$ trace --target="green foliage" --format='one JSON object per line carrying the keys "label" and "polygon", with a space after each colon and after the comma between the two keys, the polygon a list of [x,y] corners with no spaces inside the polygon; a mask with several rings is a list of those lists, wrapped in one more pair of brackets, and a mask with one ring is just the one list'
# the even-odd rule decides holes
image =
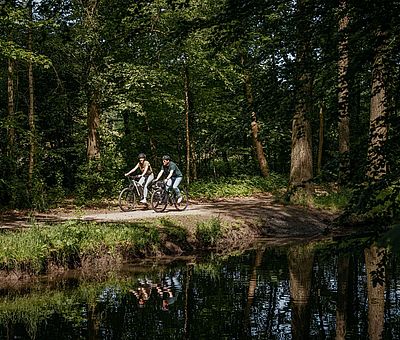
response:
{"label": "green foliage", "polygon": [[214,246],[221,237],[222,235],[222,224],[219,218],[214,217],[206,221],[197,223],[195,232],[196,238],[200,243],[206,246]]}
{"label": "green foliage", "polygon": [[355,217],[359,221],[379,223],[380,226],[388,225],[398,223],[400,220],[400,183],[399,179],[395,178],[391,180],[388,178],[380,181],[368,183],[364,183],[355,189],[351,199],[342,218],[344,222]]}
{"label": "green foliage", "polygon": [[287,185],[287,179],[283,176],[273,173],[268,178],[258,177],[245,177],[223,178],[219,178],[215,180],[201,180],[192,183],[190,187],[190,196],[195,199],[215,199],[223,197],[231,197],[250,196],[257,193],[273,192],[285,188]]}

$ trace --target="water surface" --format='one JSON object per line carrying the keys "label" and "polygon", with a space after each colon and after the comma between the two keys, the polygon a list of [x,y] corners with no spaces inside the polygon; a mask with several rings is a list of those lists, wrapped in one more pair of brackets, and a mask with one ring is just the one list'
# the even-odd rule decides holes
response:
{"label": "water surface", "polygon": [[194,258],[160,264],[156,261],[144,264],[132,263],[119,272],[110,271],[107,275],[85,277],[74,275],[57,280],[48,280],[15,289],[0,290],[0,339],[248,339],[396,339],[400,338],[400,288],[398,256],[396,252],[390,252],[388,246],[368,239],[337,243],[327,242],[316,242],[297,245],[273,246],[261,242],[256,248],[233,256],[210,255],[205,258]]}

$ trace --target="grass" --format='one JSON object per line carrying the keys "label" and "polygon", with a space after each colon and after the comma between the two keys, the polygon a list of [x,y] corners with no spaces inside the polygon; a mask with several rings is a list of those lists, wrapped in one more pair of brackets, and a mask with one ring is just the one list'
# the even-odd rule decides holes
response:
{"label": "grass", "polygon": [[137,253],[155,250],[159,246],[160,238],[159,231],[153,226],[133,224],[104,224],[77,222],[69,222],[64,224],[42,227],[37,226],[17,232],[7,232],[0,235],[0,269],[8,271],[24,271],[36,274],[46,271],[49,263],[54,263],[60,266],[72,267],[86,257],[100,257],[105,254],[117,255],[133,252]]}
{"label": "grass", "polygon": [[196,225],[196,239],[202,244],[206,246],[214,246],[218,240],[223,236],[222,228],[222,224],[219,218],[214,217],[209,220],[201,222]]}
{"label": "grass", "polygon": [[199,181],[193,182],[190,186],[190,197],[196,199],[205,199],[210,200],[219,198],[240,197],[250,196],[258,193],[267,192],[274,192],[286,188],[287,184],[287,179],[280,175],[272,173],[267,179],[259,176],[249,177],[243,177],[221,178],[215,180]]}
{"label": "grass", "polygon": [[335,213],[343,210],[349,202],[352,194],[352,191],[348,189],[338,190],[327,187],[320,187],[312,193],[301,189],[296,192],[291,199],[291,203],[307,207],[311,207],[319,209],[327,210]]}

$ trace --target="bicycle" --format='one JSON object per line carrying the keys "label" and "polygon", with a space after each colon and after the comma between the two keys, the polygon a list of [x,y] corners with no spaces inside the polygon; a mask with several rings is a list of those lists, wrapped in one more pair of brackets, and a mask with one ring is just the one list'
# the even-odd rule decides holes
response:
{"label": "bicycle", "polygon": [[[143,195],[143,189],[144,191],[143,185],[139,184],[138,181],[140,178],[140,176],[127,176],[130,182],[129,186],[121,190],[118,200],[119,206],[122,211],[126,212],[135,210],[138,203]],[[152,193],[152,189],[149,184],[148,189],[148,194],[151,198]]]}
{"label": "bicycle", "polygon": [[171,188],[168,190],[166,190],[166,186],[164,182],[160,181],[155,184],[155,188],[151,196],[151,203],[152,209],[156,212],[163,212],[166,208],[168,204],[173,205],[178,211],[182,211],[187,208],[189,203],[188,198],[188,193],[186,188],[180,188],[180,191],[182,199],[178,204],[178,199],[176,196],[176,192]]}

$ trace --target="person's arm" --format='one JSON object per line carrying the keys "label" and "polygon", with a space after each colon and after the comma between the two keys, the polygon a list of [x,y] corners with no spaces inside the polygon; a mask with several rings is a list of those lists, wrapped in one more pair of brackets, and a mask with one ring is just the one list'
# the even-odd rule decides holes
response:
{"label": "person's arm", "polygon": [[154,180],[154,182],[158,181],[161,176],[162,176],[163,172],[163,170],[161,170],[158,174],[157,176]]}
{"label": "person's arm", "polygon": [[136,170],[139,166],[139,164],[137,164],[134,168],[129,171],[130,172],[125,173],[125,176],[128,176],[135,171],[136,171]]}
{"label": "person's arm", "polygon": [[165,180],[167,181],[168,180],[171,178],[174,172],[174,170],[170,170],[169,174],[168,175]]}

